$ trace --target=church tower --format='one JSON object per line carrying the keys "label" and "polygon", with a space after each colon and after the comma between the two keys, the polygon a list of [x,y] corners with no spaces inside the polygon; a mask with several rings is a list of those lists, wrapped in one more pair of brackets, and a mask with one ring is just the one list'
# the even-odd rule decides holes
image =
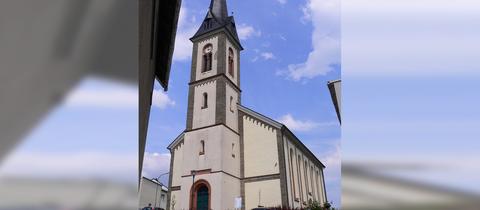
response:
{"label": "church tower", "polygon": [[[185,132],[179,137],[181,141],[172,153],[170,186],[174,186],[168,200],[168,207],[178,209],[234,209],[234,200],[241,198],[240,147],[240,138],[238,122],[238,105],[240,101],[240,51],[243,50],[237,34],[234,18],[228,15],[226,0],[212,0],[209,9],[203,22],[195,35],[190,39],[193,43],[193,49],[191,71],[191,78],[189,86],[187,120]],[[177,158],[177,154],[183,156]]]}
{"label": "church tower", "polygon": [[259,207],[287,206],[304,209],[312,200],[322,204],[327,201],[323,173],[325,167],[305,145],[283,124],[241,105],[240,70],[240,53],[243,49],[237,34],[234,18],[228,15],[226,0],[211,0],[209,9],[199,29],[191,39],[193,46],[191,73],[189,88],[186,128],[168,147],[171,155],[170,166],[169,192],[167,199],[167,210],[247,210]]}

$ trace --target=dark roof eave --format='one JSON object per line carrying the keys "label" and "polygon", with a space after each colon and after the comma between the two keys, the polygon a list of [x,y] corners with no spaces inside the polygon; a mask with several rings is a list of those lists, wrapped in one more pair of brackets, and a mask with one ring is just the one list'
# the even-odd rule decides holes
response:
{"label": "dark roof eave", "polygon": [[185,131],[183,131],[168,145],[167,149],[171,151],[171,149],[175,147],[179,141],[180,142],[183,138],[185,133]]}
{"label": "dark roof eave", "polygon": [[[159,27],[155,21],[154,25],[156,25],[152,28],[154,37],[150,37],[152,38],[154,46],[149,46],[155,51],[154,56],[154,66],[153,64],[155,78],[164,89],[166,92],[168,89],[168,83],[170,76],[171,67],[175,44],[176,35],[178,26],[179,14],[182,0],[175,0],[175,4],[173,4],[169,7],[165,8],[161,7],[156,8],[161,11],[156,11],[153,13],[156,22],[160,18],[160,14],[164,14],[168,15],[168,21],[167,27],[163,27]],[[170,39],[169,46],[159,46],[159,40],[164,38]],[[157,55],[157,48],[161,47],[168,48],[166,54]],[[169,33],[165,33],[162,31],[157,31],[160,29],[164,29],[168,27]],[[166,34],[170,34],[170,37],[162,37]],[[161,55],[165,56],[165,59],[160,59]],[[170,12],[171,10],[173,6],[173,13]]]}
{"label": "dark roof eave", "polygon": [[294,137],[294,140],[296,140],[296,142],[300,143],[301,147],[311,155],[315,160],[316,161],[324,168],[326,168],[326,167],[312,152],[304,145],[302,141],[300,141],[296,135],[286,126],[282,124],[282,130],[287,131],[290,135]]}
{"label": "dark roof eave", "polygon": [[238,46],[240,50],[244,50],[244,49],[240,42],[235,36],[226,26],[221,26],[223,27],[218,27],[218,28],[204,33],[196,34],[192,37],[191,36],[190,41],[194,42],[196,40],[200,37],[201,37],[206,34],[212,33],[216,33],[220,31],[225,31],[226,33],[226,34],[230,35],[231,39],[234,40],[235,44],[238,45]]}

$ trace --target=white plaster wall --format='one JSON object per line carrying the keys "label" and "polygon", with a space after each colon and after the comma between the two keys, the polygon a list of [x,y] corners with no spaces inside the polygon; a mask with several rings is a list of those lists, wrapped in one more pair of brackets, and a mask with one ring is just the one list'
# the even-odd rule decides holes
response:
{"label": "white plaster wall", "polygon": [[[183,168],[183,175],[189,175],[191,172],[191,170],[200,170],[211,169],[212,171],[216,171],[221,170],[222,162],[222,143],[223,135],[222,126],[221,125],[217,126],[208,128],[185,133],[184,141],[185,145],[184,147]],[[203,155],[199,155],[201,148],[201,140],[205,141],[205,152]]]}
{"label": "white plaster wall", "polygon": [[[226,97],[225,101],[226,107],[226,123],[229,127],[238,132],[238,113],[237,104],[239,96],[238,97],[238,92],[231,87],[227,82],[226,87]],[[232,104],[230,104],[230,100],[232,96],[233,98]]]}
{"label": "white plaster wall", "polygon": [[245,177],[249,177],[274,174],[279,173],[278,156],[277,134],[275,129],[252,118],[245,115],[243,119],[244,133],[244,155]]}
{"label": "white plaster wall", "polygon": [[[238,135],[227,128],[223,126],[221,126],[222,132],[222,139],[221,141],[222,145],[222,149],[221,153],[223,154],[222,157],[222,170],[233,175],[237,177],[240,177],[240,148],[239,137]],[[232,150],[232,143],[234,144],[233,151]],[[235,157],[232,156],[232,152],[233,153]]]}
{"label": "white plaster wall", "polygon": [[274,180],[269,180],[257,182],[245,183],[245,209],[251,210],[250,209],[258,207],[260,205],[266,207],[279,206],[282,204],[281,200],[280,179],[276,179]]}
{"label": "white plaster wall", "polygon": [[[157,198],[156,203],[157,201],[157,207],[165,208],[166,206],[166,202],[167,198],[166,196],[166,192],[162,191],[160,186],[150,181],[143,178],[142,177],[140,191],[139,207],[142,208],[148,206],[149,202],[154,208],[155,202],[155,196],[157,193]],[[163,201],[162,199],[162,194],[164,197]]]}
{"label": "white plaster wall", "polygon": [[[170,210],[175,210],[188,209],[188,207],[185,208],[183,205],[185,204],[184,199],[184,197],[182,191],[172,191],[171,193]],[[188,200],[186,201],[188,202]],[[188,205],[188,203],[186,204]]]}
{"label": "white plaster wall", "polygon": [[[226,47],[225,51],[226,53],[225,64],[227,77],[236,85],[238,86],[238,80],[239,72],[238,67],[239,57],[239,53],[240,53],[236,47],[230,42],[228,38],[227,37],[226,43]],[[228,49],[231,47],[234,53],[234,75],[232,78],[228,72]]]}
{"label": "white plaster wall", "polygon": [[173,168],[172,181],[172,186],[180,186],[181,182],[181,177],[183,174],[183,160],[184,152],[183,154],[184,143],[180,143],[177,147],[174,148]]}
{"label": "white plaster wall", "polygon": [[[193,129],[207,126],[215,124],[216,97],[216,86],[217,84],[215,80],[206,83],[195,86],[194,96],[193,119]],[[208,93],[208,108],[202,109],[203,103],[203,93]]]}
{"label": "white plaster wall", "polygon": [[[196,80],[201,80],[201,79],[216,75],[217,74],[218,54],[218,35],[198,43],[197,57],[196,76]],[[205,72],[202,73],[201,70],[202,69],[203,49],[207,44],[212,44],[213,49],[212,52],[213,53],[212,58],[213,58],[212,63],[212,70]]]}
{"label": "white plaster wall", "polygon": [[223,179],[222,186],[222,191],[221,195],[222,197],[221,202],[222,200],[222,209],[229,210],[234,210],[235,204],[235,198],[237,197],[241,197],[240,182],[240,180],[238,179],[225,174],[222,174],[222,181]]}

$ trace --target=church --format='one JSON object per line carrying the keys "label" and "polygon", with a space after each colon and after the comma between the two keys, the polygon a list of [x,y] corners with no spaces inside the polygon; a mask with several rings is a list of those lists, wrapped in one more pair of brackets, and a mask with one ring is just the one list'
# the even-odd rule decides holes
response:
{"label": "church", "polygon": [[310,201],[316,201],[323,205],[327,200],[323,171],[325,167],[305,145],[284,125],[241,105],[240,53],[243,49],[237,34],[234,18],[228,15],[226,0],[212,0],[206,16],[198,31],[191,39],[193,46],[191,77],[189,87],[186,129],[168,147],[171,153],[169,188],[167,200],[167,209],[174,210],[222,210],[237,209],[248,210],[259,207],[274,207],[278,206],[299,207],[306,207]]}

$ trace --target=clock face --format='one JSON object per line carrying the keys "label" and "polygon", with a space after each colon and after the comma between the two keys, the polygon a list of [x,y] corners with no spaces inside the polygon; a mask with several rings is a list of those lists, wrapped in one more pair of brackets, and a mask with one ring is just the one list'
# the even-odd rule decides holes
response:
{"label": "clock face", "polygon": [[204,49],[204,53],[208,53],[212,52],[212,46],[209,46]]}

